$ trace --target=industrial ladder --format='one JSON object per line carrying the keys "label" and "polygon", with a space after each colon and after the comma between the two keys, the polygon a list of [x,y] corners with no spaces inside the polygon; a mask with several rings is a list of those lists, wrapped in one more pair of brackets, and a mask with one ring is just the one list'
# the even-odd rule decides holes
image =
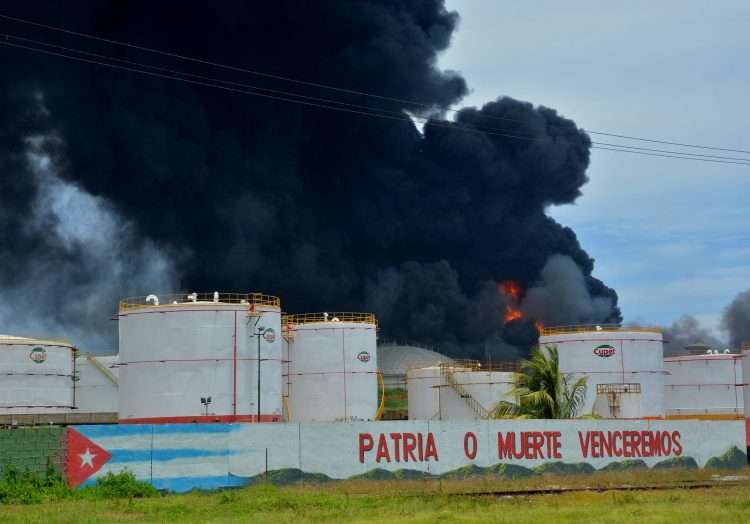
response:
{"label": "industrial ladder", "polygon": [[486,408],[470,394],[466,388],[461,384],[457,382],[453,373],[452,367],[441,365],[440,367],[441,373],[445,378],[448,384],[466,403],[475,414],[481,419],[489,419],[489,414]]}

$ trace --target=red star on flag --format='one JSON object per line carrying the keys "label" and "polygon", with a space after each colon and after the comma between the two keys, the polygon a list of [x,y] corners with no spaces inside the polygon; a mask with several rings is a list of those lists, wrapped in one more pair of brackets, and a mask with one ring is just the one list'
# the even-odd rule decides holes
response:
{"label": "red star on flag", "polygon": [[78,486],[98,470],[111,458],[111,454],[79,432],[72,428],[68,428],[66,440],[67,440],[66,474],[68,482],[71,486]]}

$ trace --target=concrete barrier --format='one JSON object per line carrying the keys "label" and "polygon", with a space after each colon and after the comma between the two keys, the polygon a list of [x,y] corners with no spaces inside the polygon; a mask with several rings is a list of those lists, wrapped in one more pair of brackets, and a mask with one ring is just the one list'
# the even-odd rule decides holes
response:
{"label": "concrete barrier", "polygon": [[158,488],[177,491],[247,485],[264,479],[281,484],[354,478],[375,478],[382,479],[456,477],[481,474],[503,477],[549,473],[587,473],[605,469],[688,467],[732,468],[746,465],[744,421],[705,421],[511,420],[507,421],[403,421],[356,423],[123,425],[79,426],[69,428],[66,465],[69,481],[75,485],[90,483],[106,473],[127,470]]}

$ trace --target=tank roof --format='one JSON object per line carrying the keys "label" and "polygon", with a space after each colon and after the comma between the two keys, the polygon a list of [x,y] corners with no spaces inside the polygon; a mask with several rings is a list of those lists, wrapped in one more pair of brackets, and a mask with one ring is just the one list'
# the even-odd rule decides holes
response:
{"label": "tank roof", "polygon": [[415,346],[399,344],[383,344],[378,346],[378,365],[385,375],[406,375],[407,369],[415,365],[424,366],[437,366],[441,363],[446,363],[453,362],[452,358],[432,350],[426,348]]}
{"label": "tank roof", "polygon": [[74,346],[68,339],[40,338],[19,336],[3,334],[0,334],[0,345],[32,345],[65,346],[74,348]]}
{"label": "tank roof", "polygon": [[151,294],[144,296],[125,298],[119,302],[119,312],[122,313],[130,310],[150,307],[211,305],[215,304],[236,305],[259,305],[280,308],[280,297],[258,293],[225,293],[216,291],[209,293],[169,293]]}

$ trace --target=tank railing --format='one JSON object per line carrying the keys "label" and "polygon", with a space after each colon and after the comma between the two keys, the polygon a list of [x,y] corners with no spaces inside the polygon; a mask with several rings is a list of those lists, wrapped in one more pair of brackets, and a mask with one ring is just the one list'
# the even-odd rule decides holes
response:
{"label": "tank railing", "polygon": [[463,370],[452,365],[441,365],[440,370],[441,374],[445,379],[447,383],[466,403],[473,412],[481,419],[485,419],[489,418],[489,413],[485,407],[474,398],[464,386],[456,381],[454,375],[454,371],[459,371]]}
{"label": "tank railing", "polygon": [[327,322],[331,323],[340,322],[346,322],[365,323],[377,325],[376,317],[373,313],[351,312],[318,312],[316,313],[288,314],[282,315],[282,325],[287,326],[311,323]]}
{"label": "tank railing", "polygon": [[619,324],[598,324],[594,325],[574,325],[558,326],[542,327],[539,334],[543,336],[550,335],[595,332],[633,332],[656,333],[661,333],[663,329],[656,327],[626,326]]}
{"label": "tank railing", "polygon": [[741,351],[749,351],[750,353],[750,341],[743,341],[741,344]]}
{"label": "tank railing", "polygon": [[510,361],[502,361],[487,363],[483,363],[477,360],[469,359],[455,359],[451,360],[445,361],[428,360],[411,362],[406,371],[440,366],[441,370],[450,368],[454,372],[477,372],[481,371],[488,372],[518,372],[521,368],[520,362]]}
{"label": "tank railing", "polygon": [[171,305],[186,306],[198,303],[203,304],[209,303],[224,304],[261,305],[276,307],[280,307],[280,297],[258,293],[234,293],[212,292],[210,293],[188,293],[154,294],[146,296],[134,297],[122,299],[119,303],[119,312],[137,308]]}

